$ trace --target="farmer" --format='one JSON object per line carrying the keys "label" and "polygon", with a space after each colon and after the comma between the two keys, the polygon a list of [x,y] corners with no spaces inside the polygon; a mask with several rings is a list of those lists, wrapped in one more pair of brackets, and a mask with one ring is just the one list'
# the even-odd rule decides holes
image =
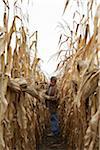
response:
{"label": "farmer", "polygon": [[48,135],[58,135],[59,133],[59,123],[58,119],[57,114],[58,101],[59,99],[57,86],[56,81],[57,83],[57,78],[54,76],[52,76],[50,80],[50,84],[47,90],[46,94],[49,96],[50,96],[50,100],[46,100],[46,106],[48,107],[50,114],[50,120],[51,130],[51,134]]}

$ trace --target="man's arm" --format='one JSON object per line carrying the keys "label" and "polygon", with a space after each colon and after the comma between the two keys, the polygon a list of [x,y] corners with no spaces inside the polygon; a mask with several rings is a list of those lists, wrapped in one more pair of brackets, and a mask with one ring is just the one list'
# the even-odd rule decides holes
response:
{"label": "man's arm", "polygon": [[54,96],[50,96],[52,101],[58,101],[59,99],[59,92],[57,88]]}

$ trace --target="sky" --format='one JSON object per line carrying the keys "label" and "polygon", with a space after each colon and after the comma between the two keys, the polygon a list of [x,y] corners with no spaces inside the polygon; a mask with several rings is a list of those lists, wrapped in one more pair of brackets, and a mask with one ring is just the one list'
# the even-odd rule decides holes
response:
{"label": "sky", "polygon": [[[31,29],[34,28],[34,30],[38,30],[38,53],[41,58],[42,58],[43,62],[42,61],[41,66],[42,70],[46,72],[47,74],[52,75],[55,69],[57,64],[55,58],[54,60],[54,56],[52,59],[52,55],[56,53],[58,50],[58,46],[59,36],[60,34],[58,28],[57,30],[57,25],[60,20],[61,22],[62,16],[62,15],[64,7],[64,0],[34,0],[33,4],[32,5],[32,9],[33,7],[30,17],[30,27]],[[48,63],[48,61],[50,58],[51,60]]]}

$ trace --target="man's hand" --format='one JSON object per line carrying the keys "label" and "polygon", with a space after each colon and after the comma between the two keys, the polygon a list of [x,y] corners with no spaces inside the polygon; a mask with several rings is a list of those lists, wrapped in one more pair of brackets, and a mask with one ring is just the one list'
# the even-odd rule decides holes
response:
{"label": "man's hand", "polygon": [[52,101],[56,101],[57,100],[57,96],[50,96],[50,97]]}

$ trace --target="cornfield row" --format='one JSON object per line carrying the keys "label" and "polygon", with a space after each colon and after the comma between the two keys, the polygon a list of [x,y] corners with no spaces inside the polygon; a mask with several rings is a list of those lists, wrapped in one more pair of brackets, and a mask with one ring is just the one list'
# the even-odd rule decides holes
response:
{"label": "cornfield row", "polygon": [[[37,145],[41,142],[42,136],[45,128],[45,124],[48,120],[48,112],[44,104],[43,103],[44,98],[43,93],[43,89],[45,88],[46,84],[45,85],[46,79],[43,73],[40,69],[38,64],[40,59],[37,56],[37,39],[36,37],[33,41],[35,35],[37,38],[37,32],[34,32],[30,37],[30,44],[28,48],[27,45],[27,33],[26,29],[23,24],[22,20],[20,16],[15,15],[11,26],[9,30],[8,22],[9,22],[8,18],[9,10],[7,6],[10,4],[5,1],[2,2],[4,2],[6,11],[4,13],[3,24],[4,22],[4,27],[0,27],[0,150],[15,150],[13,149],[20,150],[35,150]],[[34,47],[36,48],[34,50],[35,52],[33,63],[30,59],[30,52],[33,46]],[[17,21],[20,21],[20,25],[18,28],[17,24],[18,25]],[[14,48],[13,44],[15,38],[15,48]]]}
{"label": "cornfield row", "polygon": [[[47,109],[45,106],[45,98],[49,98],[45,93],[47,80],[44,74],[40,69],[39,64],[40,59],[37,57],[37,31],[32,34],[32,36],[29,36],[30,43],[28,46],[27,39],[27,30],[24,26],[21,16],[15,14],[10,30],[8,26],[9,5],[8,1],[3,1],[5,8],[4,16],[3,21],[3,27],[0,27],[0,150],[36,150],[36,148],[42,140],[43,134],[49,120],[49,114]],[[65,59],[61,66],[59,64],[57,69],[61,68],[63,73],[58,75],[59,79],[60,99],[59,109],[58,110],[60,121],[61,130],[63,138],[66,139],[66,149],[71,150],[94,150],[99,149],[99,139],[100,141],[99,132],[100,108],[99,96],[100,97],[99,91],[100,89],[99,81],[100,69],[100,31],[100,6],[99,6],[96,14],[94,20],[94,31],[92,36],[87,40],[87,36],[89,33],[90,24],[86,24],[86,31],[84,36],[80,36],[77,40],[77,44],[73,45],[75,41],[70,44],[71,48],[75,50],[71,55],[65,56]],[[35,45],[34,54],[34,58],[32,61],[30,58],[30,52]],[[17,21],[21,22],[20,23],[20,27],[17,27]],[[14,39],[16,44],[13,49],[13,43]],[[67,1],[65,10],[69,2]],[[76,31],[74,37],[77,33],[78,25]],[[33,41],[35,35],[36,37]]]}
{"label": "cornfield row", "polygon": [[[67,146],[67,150],[98,150],[100,145],[100,122],[99,124],[100,118],[100,84],[99,86],[100,78],[100,6],[99,4],[96,14],[94,18],[94,28],[93,35],[89,38],[87,38],[90,31],[91,27],[88,23],[86,24],[85,25],[85,34],[83,37],[82,35],[78,36],[78,25],[73,33],[72,41],[76,36],[78,37],[76,42],[75,45],[73,43],[71,40],[70,49],[75,50],[71,55],[67,54],[63,63],[59,64],[58,69],[61,69],[61,76],[59,84],[60,89],[61,93],[59,109],[59,112],[61,128],[63,137],[66,139]],[[76,49],[74,46],[76,46],[77,45]],[[66,41],[67,42],[68,38]]]}

